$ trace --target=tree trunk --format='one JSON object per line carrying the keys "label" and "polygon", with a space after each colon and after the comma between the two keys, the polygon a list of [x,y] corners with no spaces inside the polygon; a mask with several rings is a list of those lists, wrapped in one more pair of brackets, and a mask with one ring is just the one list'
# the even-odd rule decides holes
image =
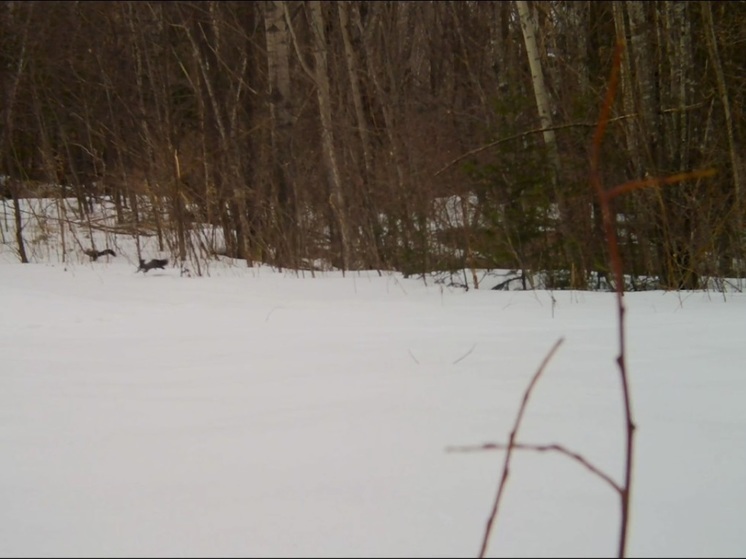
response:
{"label": "tree trunk", "polygon": [[344,48],[346,65],[357,124],[358,132],[360,136],[363,154],[363,158],[366,174],[370,176],[372,169],[372,159],[367,119],[365,115],[359,81],[360,69],[358,59],[353,47],[349,29],[350,23],[349,11],[350,7],[348,2],[338,2],[337,5]]}
{"label": "tree trunk", "polygon": [[[735,241],[737,256],[743,259],[743,251],[739,240],[743,232],[742,201],[743,180],[738,156],[729,97],[716,37],[711,8],[711,2],[704,1],[700,3],[708,50],[715,74],[719,98],[723,108],[729,151],[733,184],[733,196],[735,211],[735,229],[737,237]],[[739,278],[741,266],[739,266]]]}
{"label": "tree trunk", "polygon": [[379,245],[381,235],[376,214],[376,209],[371,201],[370,190],[370,184],[373,174],[373,162],[368,120],[365,113],[359,78],[361,71],[359,61],[350,37],[350,6],[348,2],[338,2],[337,7],[345,55],[346,66],[354,109],[356,123],[361,145],[364,174],[363,180],[359,181],[365,206],[367,226],[370,238],[370,248],[376,268],[380,269],[381,265]]}
{"label": "tree trunk", "polygon": [[[192,54],[201,74],[207,94],[207,99],[212,109],[219,137],[224,162],[227,168],[224,178],[224,183],[231,191],[235,207],[233,223],[236,231],[237,257],[245,260],[248,267],[253,265],[247,246],[247,242],[249,231],[247,212],[246,187],[243,182],[237,158],[235,146],[235,139],[229,135],[228,125],[221,109],[224,105],[218,98],[210,73],[210,64],[202,54],[197,41],[190,29],[185,24],[184,29],[192,48]],[[218,49],[214,44],[213,48]]]}
{"label": "tree trunk", "polygon": [[[527,55],[531,72],[533,88],[543,133],[544,142],[549,156],[551,175],[551,188],[555,197],[560,216],[558,226],[558,230],[562,238],[562,247],[566,260],[566,264],[571,270],[571,288],[585,288],[587,273],[585,259],[582,253],[572,247],[578,245],[573,240],[570,209],[566,201],[567,197],[565,192],[559,187],[560,163],[559,151],[555,135],[553,130],[549,130],[553,125],[549,95],[544,79],[541,58],[537,42],[537,25],[533,10],[525,0],[516,0]],[[588,211],[581,208],[582,214],[574,217],[585,222],[589,221],[590,216]]]}
{"label": "tree trunk", "polygon": [[289,61],[289,37],[283,1],[266,1],[264,5],[264,20],[267,48],[267,53],[270,117],[271,121],[270,135],[271,151],[270,156],[271,173],[276,191],[279,229],[285,238],[279,240],[278,255],[279,265],[297,268],[300,264],[301,250],[300,246],[298,204],[292,168],[293,164],[290,141],[292,118],[290,109],[291,97],[291,86]]}
{"label": "tree trunk", "polygon": [[[646,10],[656,10],[658,6],[639,1],[630,1],[625,3],[629,23],[632,66],[632,70],[636,79],[636,98],[639,146],[641,154],[640,173],[650,176],[657,176],[668,171],[665,156],[665,147],[662,143],[661,95],[656,74],[657,65],[660,55],[657,49],[663,47],[654,40],[654,24],[652,20],[654,13]],[[657,257],[657,273],[666,287],[677,288],[681,281],[679,259],[678,254],[680,250],[677,228],[674,222],[677,213],[672,211],[671,197],[674,193],[673,189],[657,189],[652,193],[658,198],[658,209],[652,220],[650,244],[656,247]]]}
{"label": "tree trunk", "polygon": [[658,114],[660,106],[654,68],[654,47],[651,37],[650,28],[651,24],[645,14],[646,4],[641,1],[630,1],[626,3],[630,29],[633,64],[639,93],[638,110],[640,114],[639,120],[641,124],[641,137],[648,138],[647,151],[648,163],[644,166],[650,174],[657,175],[661,170],[662,166],[660,144],[660,124]]}
{"label": "tree trunk", "polygon": [[[626,47],[626,37],[627,33],[624,12],[624,1],[613,1],[612,6],[617,42],[625,42],[625,50],[621,62],[620,74],[621,94],[621,99],[624,115],[632,115],[635,111],[635,107],[632,76],[629,53],[629,48]],[[637,175],[641,175],[645,166],[639,148],[637,132],[633,127],[634,120],[626,120],[622,123],[628,151]]]}
{"label": "tree trunk", "polygon": [[578,88],[582,95],[586,95],[590,88],[590,74],[588,64],[588,25],[590,6],[588,1],[575,1],[568,4],[569,15],[572,22],[572,27],[577,33],[575,56],[577,62]]}
{"label": "tree trunk", "polygon": [[29,263],[25,247],[22,231],[23,226],[21,214],[21,209],[19,201],[19,196],[18,189],[11,186],[11,193],[13,201],[14,213],[15,230],[19,256],[22,263]]}
{"label": "tree trunk", "polygon": [[[26,20],[24,24],[18,60],[5,101],[3,112],[3,125],[0,130],[0,157],[10,160],[12,151],[9,147],[14,126],[14,116],[13,112],[19,83],[27,63],[27,42],[30,23],[34,4],[30,4]],[[21,189],[12,179],[7,178],[9,189],[13,202],[16,240],[18,247],[18,252],[22,263],[29,263],[23,237],[23,223],[19,199]]]}
{"label": "tree trunk", "polygon": [[382,21],[382,9],[387,5],[383,3],[374,3],[375,8],[368,17],[364,28],[362,24],[360,10],[352,11],[353,24],[359,28],[363,38],[363,47],[366,54],[366,69],[373,86],[383,120],[383,127],[389,143],[384,149],[384,157],[388,159],[386,180],[388,203],[383,211],[387,220],[387,237],[397,243],[392,251],[400,269],[405,265],[409,270],[415,265],[417,272],[422,272],[421,265],[413,263],[411,255],[414,251],[413,245],[414,231],[414,212],[410,210],[406,194],[412,191],[404,165],[405,149],[397,133],[395,117],[397,113],[396,87],[386,88],[381,78],[389,76],[389,85],[397,82],[391,77],[390,60],[385,59],[384,43],[394,43],[383,32],[391,30]]}
{"label": "tree trunk", "polygon": [[[521,26],[532,78],[534,93],[542,129],[551,128],[553,124],[551,114],[549,95],[544,80],[541,60],[537,42],[537,26],[533,12],[525,0],[515,0],[521,22]],[[555,135],[553,130],[545,130],[542,134],[554,169],[555,179],[560,167],[559,153]]]}
{"label": "tree trunk", "polygon": [[489,21],[490,38],[489,57],[492,62],[492,69],[496,78],[499,91],[507,89],[509,82],[509,78],[507,65],[506,40],[506,32],[504,23],[508,16],[504,12],[508,11],[510,6],[508,3],[494,2],[486,4],[490,7],[491,15]]}
{"label": "tree trunk", "polygon": [[321,139],[331,190],[329,201],[333,213],[336,218],[341,246],[341,266],[344,271],[351,268],[351,238],[344,193],[334,143],[334,138],[331,97],[328,69],[328,58],[325,27],[325,21],[323,11],[324,7],[319,0],[309,2],[314,43],[315,76],[321,126]]}

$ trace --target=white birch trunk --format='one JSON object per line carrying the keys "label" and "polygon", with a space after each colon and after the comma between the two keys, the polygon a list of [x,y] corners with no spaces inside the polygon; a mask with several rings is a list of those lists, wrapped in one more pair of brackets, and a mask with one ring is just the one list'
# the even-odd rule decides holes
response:
{"label": "white birch trunk", "polygon": [[[635,103],[629,49],[626,43],[627,28],[625,21],[624,2],[615,0],[612,5],[616,36],[617,42],[623,42],[625,47],[622,55],[620,73],[621,99],[624,115],[632,115],[635,111]],[[633,119],[626,119],[621,125],[623,129],[628,150],[637,174],[640,176],[645,165],[640,152],[638,137],[638,132],[635,125],[641,117],[637,116]]]}
{"label": "white birch trunk", "polygon": [[[542,129],[550,129],[553,125],[548,92],[545,84],[541,60],[537,40],[537,25],[533,12],[525,0],[515,0],[519,15],[532,78],[534,93]],[[559,155],[555,134],[553,130],[544,130],[543,135],[545,144],[547,148],[556,174],[560,170]]]}
{"label": "white birch trunk", "polygon": [[291,103],[290,50],[290,35],[286,18],[286,5],[284,1],[270,0],[264,3],[264,20],[267,51],[268,87],[271,124],[270,129],[271,152],[270,156],[273,180],[272,196],[277,198],[279,224],[287,242],[283,243],[291,254],[286,254],[284,249],[279,250],[279,262],[285,265],[299,265],[296,259],[301,253],[299,229],[300,221],[298,213],[297,195],[292,169],[293,165],[290,150],[290,137],[292,125]]}

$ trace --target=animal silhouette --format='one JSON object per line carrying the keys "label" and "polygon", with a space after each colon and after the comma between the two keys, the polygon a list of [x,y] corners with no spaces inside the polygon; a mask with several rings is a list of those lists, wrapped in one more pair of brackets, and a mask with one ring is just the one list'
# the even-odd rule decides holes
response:
{"label": "animal silhouette", "polygon": [[88,249],[83,252],[90,257],[92,261],[96,261],[98,257],[106,255],[110,255],[116,258],[116,253],[111,249],[107,249],[100,251],[93,249]]}
{"label": "animal silhouette", "polygon": [[168,263],[168,259],[152,259],[146,263],[143,259],[139,259],[139,266],[136,272],[143,271],[143,273],[147,273],[150,269],[164,269]]}

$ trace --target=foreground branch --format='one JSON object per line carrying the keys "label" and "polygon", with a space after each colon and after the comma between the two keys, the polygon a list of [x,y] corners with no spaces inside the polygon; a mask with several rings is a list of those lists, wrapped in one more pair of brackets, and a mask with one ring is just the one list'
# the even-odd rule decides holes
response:
{"label": "foreground branch", "polygon": [[509,468],[513,449],[517,447],[515,441],[532,391],[546,367],[564,340],[561,337],[552,347],[543,360],[534,375],[525,392],[512,430],[510,435],[497,494],[486,526],[479,557],[483,558],[485,555],[492,527],[496,518],[509,473]]}
{"label": "foreground branch", "polygon": [[594,136],[590,164],[590,181],[597,197],[602,216],[611,268],[615,278],[619,343],[619,354],[617,358],[623,396],[626,431],[624,478],[620,493],[621,520],[618,551],[618,558],[626,557],[626,549],[629,521],[631,479],[632,475],[635,425],[632,418],[630,389],[625,360],[626,350],[623,294],[624,290],[623,269],[616,232],[615,222],[612,218],[611,204],[613,189],[607,193],[602,184],[600,170],[600,159],[601,147],[616,94],[624,42],[619,42],[616,46],[609,84],[603,104]]}
{"label": "foreground branch", "polygon": [[[617,493],[621,493],[622,489],[610,476],[594,465],[581,455],[568,449],[561,445],[557,444],[538,445],[534,444],[515,443],[512,449],[542,452],[555,452],[563,455],[575,461],[605,482]],[[445,450],[448,452],[471,452],[489,450],[508,450],[508,445],[496,443],[488,443],[478,446],[470,446],[450,447]]]}

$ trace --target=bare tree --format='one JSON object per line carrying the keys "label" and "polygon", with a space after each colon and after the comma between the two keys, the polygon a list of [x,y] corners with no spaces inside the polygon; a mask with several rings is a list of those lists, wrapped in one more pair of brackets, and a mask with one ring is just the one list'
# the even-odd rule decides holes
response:
{"label": "bare tree", "polygon": [[736,224],[735,229],[739,232],[743,230],[742,205],[743,181],[735,136],[731,106],[718,47],[712,13],[711,2],[704,1],[700,3],[706,41],[710,58],[715,75],[719,99],[723,108],[733,184],[734,199],[736,211]]}
{"label": "bare tree", "polygon": [[272,178],[276,184],[277,197],[276,210],[279,215],[280,228],[289,240],[279,262],[297,268],[299,264],[298,258],[300,254],[298,230],[300,219],[293,167],[293,155],[290,139],[292,124],[291,103],[292,99],[290,65],[290,37],[285,16],[285,2],[277,0],[264,2],[264,22],[267,50],[268,86],[271,125],[270,126]]}
{"label": "bare tree", "polygon": [[332,105],[330,81],[328,65],[328,50],[326,36],[326,27],[323,4],[318,1],[309,2],[310,21],[314,43],[314,55],[315,69],[314,74],[319,110],[322,147],[330,186],[330,192],[329,203],[337,222],[339,238],[341,247],[341,268],[346,271],[352,265],[351,258],[351,233],[343,186],[338,162],[334,138],[334,125],[332,113]]}
{"label": "bare tree", "polygon": [[[620,68],[621,90],[604,147],[604,178],[620,182],[703,165],[728,169],[715,179],[690,180],[671,188],[646,189],[615,201],[614,209],[624,216],[620,248],[634,275],[658,276],[667,287],[696,286],[699,275],[727,272],[742,252],[743,195],[744,65],[739,48],[746,38],[744,5],[623,2],[400,3],[388,2],[295,3],[275,0],[260,3],[188,2],[53,3],[42,11],[32,2],[3,4],[0,13],[0,66],[3,70],[0,171],[19,194],[34,193],[36,181],[59,182],[57,195],[73,194],[84,213],[95,196],[112,195],[119,226],[132,231],[136,241],[152,227],[161,249],[173,251],[179,260],[195,258],[197,244],[204,251],[299,268],[320,257],[343,268],[383,266],[416,273],[462,265],[465,252],[474,266],[518,266],[572,275],[569,285],[580,287],[592,272],[604,273],[603,247],[595,241],[599,214],[585,188],[588,136],[611,55],[611,36],[627,40]],[[455,223],[436,214],[451,195],[469,205],[468,219]]]}
{"label": "bare tree", "polygon": [[[20,28],[19,52],[6,90],[3,114],[3,126],[0,132],[0,153],[6,160],[5,165],[7,169],[13,165],[8,160],[11,156],[12,150],[10,146],[14,125],[14,109],[18,93],[19,85],[28,63],[28,55],[27,46],[31,19],[35,5],[32,1],[25,4],[26,11],[26,17],[24,21],[17,21],[14,12],[14,7],[6,4],[8,22],[5,29],[9,32],[16,28]],[[19,200],[21,189],[18,181],[6,175],[7,186],[13,201],[16,239],[19,256],[22,263],[29,263],[23,236],[23,230],[22,213]]]}

